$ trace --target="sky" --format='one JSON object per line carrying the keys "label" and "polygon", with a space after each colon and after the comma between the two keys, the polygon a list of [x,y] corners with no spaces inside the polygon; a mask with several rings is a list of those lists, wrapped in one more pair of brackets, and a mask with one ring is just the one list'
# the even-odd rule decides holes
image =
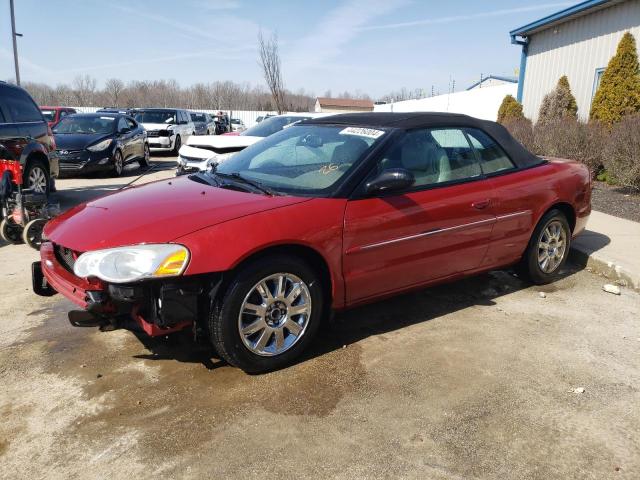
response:
{"label": "sky", "polygon": [[[374,98],[404,87],[446,93],[454,79],[456,92],[489,74],[515,76],[519,65],[520,46],[510,44],[508,31],[576,3],[548,0],[447,0],[279,0],[15,0],[17,31],[25,36],[18,39],[21,80],[55,84],[63,82],[71,83],[76,76],[87,74],[97,79],[99,86],[112,77],[128,80],[176,79],[183,86],[220,80],[228,80],[255,85],[264,84],[258,62],[257,36],[260,31],[265,35],[278,34],[285,86],[294,92],[303,89],[309,94],[322,95],[329,90],[335,95],[344,91],[367,93]],[[9,0],[0,0],[0,79],[12,79],[14,74],[9,9]]]}

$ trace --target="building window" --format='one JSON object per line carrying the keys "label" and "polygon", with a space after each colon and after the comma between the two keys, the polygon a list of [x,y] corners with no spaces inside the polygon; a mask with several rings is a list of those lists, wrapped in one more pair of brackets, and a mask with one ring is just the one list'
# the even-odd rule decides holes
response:
{"label": "building window", "polygon": [[595,70],[595,74],[593,87],[591,100],[592,100],[596,93],[601,81],[605,68],[598,68]]}

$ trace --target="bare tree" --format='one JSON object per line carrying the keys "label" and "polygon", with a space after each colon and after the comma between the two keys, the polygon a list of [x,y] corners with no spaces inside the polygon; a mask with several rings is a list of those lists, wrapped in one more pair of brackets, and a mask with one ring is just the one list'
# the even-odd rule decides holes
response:
{"label": "bare tree", "polygon": [[122,80],[115,78],[111,78],[106,81],[104,90],[109,99],[109,103],[111,106],[120,107],[119,100],[121,100],[121,95],[125,87],[124,83]]}
{"label": "bare tree", "polygon": [[262,68],[265,80],[270,91],[278,113],[283,113],[285,110],[285,94],[281,68],[281,62],[279,52],[277,35],[273,34],[269,39],[265,39],[260,31],[258,35],[259,49],[259,62]]}
{"label": "bare tree", "polygon": [[82,76],[80,75],[74,78],[73,84],[75,97],[77,101],[78,106],[92,105],[94,102],[94,95],[96,88],[96,80],[88,75]]}

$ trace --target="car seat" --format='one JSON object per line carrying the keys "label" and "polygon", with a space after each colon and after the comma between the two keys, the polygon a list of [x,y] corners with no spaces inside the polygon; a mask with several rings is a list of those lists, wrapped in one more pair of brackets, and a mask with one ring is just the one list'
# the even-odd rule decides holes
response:
{"label": "car seat", "polygon": [[408,136],[402,146],[401,153],[401,162],[402,166],[413,173],[416,179],[416,185],[422,185],[445,182],[451,179],[451,168],[449,160],[445,150],[437,145],[434,141],[430,141],[414,135],[410,137]]}

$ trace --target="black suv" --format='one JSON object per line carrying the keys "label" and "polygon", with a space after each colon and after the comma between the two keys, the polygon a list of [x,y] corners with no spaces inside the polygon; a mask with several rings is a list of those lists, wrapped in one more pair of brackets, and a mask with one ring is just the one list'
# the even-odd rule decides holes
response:
{"label": "black suv", "polygon": [[30,188],[37,192],[49,193],[52,183],[51,179],[58,176],[59,168],[53,135],[38,106],[27,92],[19,87],[0,81],[0,159],[13,160],[19,160],[23,168],[23,188]]}

